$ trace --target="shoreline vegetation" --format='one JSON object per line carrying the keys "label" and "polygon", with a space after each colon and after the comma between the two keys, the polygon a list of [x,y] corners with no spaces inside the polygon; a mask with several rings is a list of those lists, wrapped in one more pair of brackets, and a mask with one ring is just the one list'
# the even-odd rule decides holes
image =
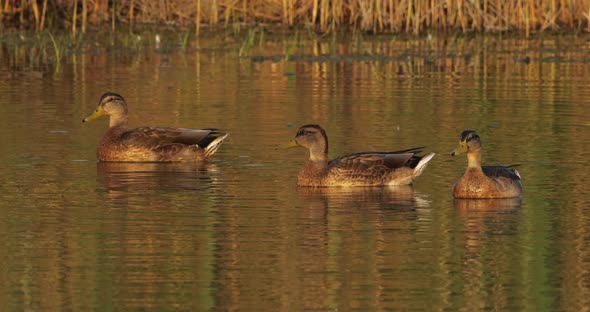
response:
{"label": "shoreline vegetation", "polygon": [[[0,77],[13,77],[21,71],[31,70],[35,72],[60,72],[61,64],[75,64],[107,56],[118,58],[141,58],[150,53],[162,54],[179,53],[184,55],[212,51],[227,51],[241,60],[248,59],[254,62],[284,63],[291,61],[318,64],[372,62],[404,66],[443,66],[463,59],[471,61],[475,55],[509,37],[518,43],[519,48],[507,48],[516,64],[543,63],[590,63],[590,58],[586,54],[571,56],[563,55],[561,46],[579,38],[587,42],[590,0],[571,1],[545,0],[541,1],[471,0],[464,2],[457,0],[383,0],[378,2],[373,0],[305,0],[234,0],[229,7],[229,0],[161,0],[157,1],[137,0],[58,0],[0,0]],[[516,2],[536,13],[527,15],[527,20],[535,19],[524,30],[518,27],[517,19],[511,19],[521,12]],[[444,15],[435,17],[432,8],[440,9],[439,3],[443,3]],[[509,17],[492,19],[494,12],[510,12]],[[487,12],[486,18],[466,12]],[[555,14],[548,13],[554,4]],[[379,45],[377,51],[367,47]],[[413,21],[403,20],[409,16]]]}
{"label": "shoreline vegetation", "polygon": [[23,29],[41,32],[47,29],[71,31],[73,35],[84,33],[91,28],[109,28],[114,32],[119,25],[154,24],[192,28],[198,34],[205,29],[246,28],[267,24],[292,28],[307,28],[319,33],[346,31],[373,33],[401,33],[418,35],[433,32],[484,32],[488,33],[519,32],[527,36],[541,32],[590,32],[590,0],[399,0],[169,0],[163,1],[141,0],[63,0],[59,1],[37,0],[0,0],[0,34],[9,29]]}

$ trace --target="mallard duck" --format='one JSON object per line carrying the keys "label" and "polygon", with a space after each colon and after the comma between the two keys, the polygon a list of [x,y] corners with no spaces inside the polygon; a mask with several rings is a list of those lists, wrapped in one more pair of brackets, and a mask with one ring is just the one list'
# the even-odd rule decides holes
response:
{"label": "mallard duck", "polygon": [[98,106],[94,112],[81,121],[87,122],[105,115],[110,117],[109,128],[101,140],[97,150],[98,161],[152,162],[203,161],[215,153],[222,142],[229,134],[216,131],[215,129],[205,129],[201,130],[164,127],[148,127],[128,129],[128,110],[126,102],[121,95],[114,93],[106,93],[101,96]]}
{"label": "mallard duck", "polygon": [[452,157],[463,153],[467,153],[468,165],[466,171],[458,180],[453,187],[453,196],[456,198],[508,198],[521,196],[522,190],[521,177],[517,170],[509,166],[504,166],[500,165],[494,166],[481,166],[481,150],[482,150],[480,138],[474,130],[466,130],[462,132],[458,148],[451,153]]}
{"label": "mallard duck", "polygon": [[345,155],[329,161],[327,160],[328,148],[328,139],[325,131],[321,126],[309,124],[300,127],[294,139],[284,147],[291,147],[302,146],[309,150],[310,156],[308,161],[298,175],[297,184],[301,186],[371,186],[394,185],[410,185],[416,177],[420,175],[435,153],[430,153],[422,157],[416,154],[421,152],[421,148],[415,148],[392,152],[362,152]]}

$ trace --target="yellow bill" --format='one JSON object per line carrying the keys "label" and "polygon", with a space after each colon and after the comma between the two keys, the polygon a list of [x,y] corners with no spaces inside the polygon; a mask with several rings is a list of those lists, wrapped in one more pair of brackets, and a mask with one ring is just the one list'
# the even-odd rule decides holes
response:
{"label": "yellow bill", "polygon": [[467,142],[465,141],[460,141],[459,143],[459,147],[455,149],[455,150],[451,152],[451,156],[454,156],[468,152],[467,151]]}
{"label": "yellow bill", "polygon": [[291,148],[300,146],[296,143],[295,139],[292,140],[288,143],[282,146],[284,148]]}
{"label": "yellow bill", "polygon": [[94,111],[94,112],[82,120],[82,122],[88,122],[105,115],[105,112],[101,105]]}

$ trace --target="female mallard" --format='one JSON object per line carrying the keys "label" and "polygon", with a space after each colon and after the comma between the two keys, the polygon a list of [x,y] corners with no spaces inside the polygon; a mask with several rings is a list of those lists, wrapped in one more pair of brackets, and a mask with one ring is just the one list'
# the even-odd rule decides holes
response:
{"label": "female mallard", "polygon": [[452,195],[456,198],[508,198],[521,196],[522,192],[522,187],[520,175],[517,170],[509,166],[481,166],[481,145],[480,138],[474,130],[466,130],[462,132],[458,148],[450,154],[453,156],[464,153],[467,153],[468,165],[466,171],[458,180],[454,186]]}
{"label": "female mallard", "polygon": [[229,134],[218,132],[213,129],[196,130],[192,129],[161,127],[149,127],[128,129],[128,110],[126,102],[121,95],[114,93],[106,93],[101,96],[98,106],[94,112],[82,121],[87,122],[93,120],[101,116],[106,115],[110,117],[109,128],[101,140],[97,150],[97,156],[100,161],[158,162],[197,161],[205,160],[215,153],[222,142]]}
{"label": "female mallard", "polygon": [[303,186],[368,186],[391,185],[410,185],[414,179],[421,174],[427,164],[435,154],[431,153],[424,156],[416,156],[421,150],[417,148],[393,152],[365,152],[349,154],[329,161],[327,160],[328,146],[328,138],[323,128],[318,125],[303,125],[298,131],[296,136],[286,147],[302,146],[308,149],[310,153],[310,158],[298,175],[298,185]]}

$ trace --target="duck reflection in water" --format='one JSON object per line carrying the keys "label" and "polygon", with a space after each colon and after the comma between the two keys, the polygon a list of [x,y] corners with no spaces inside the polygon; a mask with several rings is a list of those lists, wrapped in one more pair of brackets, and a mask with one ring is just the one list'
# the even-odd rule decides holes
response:
{"label": "duck reflection in water", "polygon": [[217,165],[210,163],[134,163],[112,162],[97,162],[97,176],[100,184],[104,186],[110,198],[114,200],[124,200],[126,203],[128,196],[139,196],[174,193],[175,192],[190,190],[196,191],[211,188],[217,181],[215,173],[219,171]]}
{"label": "duck reflection in water", "polygon": [[[303,204],[302,209],[298,209],[296,223],[301,230],[296,233],[295,245],[297,249],[298,266],[305,269],[303,300],[306,304],[305,309],[314,310],[329,310],[322,299],[334,296],[330,288],[324,287],[327,276],[338,284],[363,285],[368,279],[376,290],[392,287],[391,272],[412,260],[413,252],[407,252],[406,248],[415,244],[417,233],[425,231],[421,228],[422,220],[431,220],[430,202],[426,200],[411,186],[399,186],[397,187],[354,187],[322,188],[298,187],[297,192]],[[315,272],[327,272],[327,274],[319,274]]]}
{"label": "duck reflection in water", "polygon": [[[482,255],[483,250],[499,255],[505,254],[508,246],[504,241],[512,241],[511,236],[515,235],[518,231],[521,202],[521,198],[501,198],[499,199],[454,199],[454,207],[463,221],[464,225],[465,245],[464,246],[465,251],[463,260],[464,264],[475,262],[473,269],[481,269]],[[497,252],[489,249],[498,249]]]}
{"label": "duck reflection in water", "polygon": [[454,204],[455,208],[459,210],[462,214],[471,212],[476,213],[488,213],[496,211],[503,212],[510,212],[516,209],[520,208],[522,199],[516,196],[515,198],[505,198],[483,199],[464,199],[458,198],[454,199]]}
{"label": "duck reflection in water", "polygon": [[319,210],[324,210],[328,208],[335,209],[359,209],[370,210],[377,209],[382,210],[413,211],[419,208],[424,208],[429,206],[430,202],[417,193],[412,186],[406,185],[404,186],[376,187],[352,187],[320,188],[298,187],[297,191],[306,208],[316,208]]}
{"label": "duck reflection in water", "polygon": [[[391,226],[397,221],[401,227],[409,226],[408,221],[412,223],[424,214],[430,214],[430,202],[417,193],[412,186],[396,186],[394,187],[365,187],[343,188],[319,188],[297,187],[298,194],[303,203],[302,216],[308,222],[319,222],[325,226],[334,226],[345,219],[349,219],[353,223],[371,222],[367,217],[377,219],[366,226],[378,228]],[[333,229],[327,229],[319,230],[325,233]],[[319,229],[314,226],[309,229],[315,231]],[[383,224],[384,219],[394,223],[387,222]]]}

